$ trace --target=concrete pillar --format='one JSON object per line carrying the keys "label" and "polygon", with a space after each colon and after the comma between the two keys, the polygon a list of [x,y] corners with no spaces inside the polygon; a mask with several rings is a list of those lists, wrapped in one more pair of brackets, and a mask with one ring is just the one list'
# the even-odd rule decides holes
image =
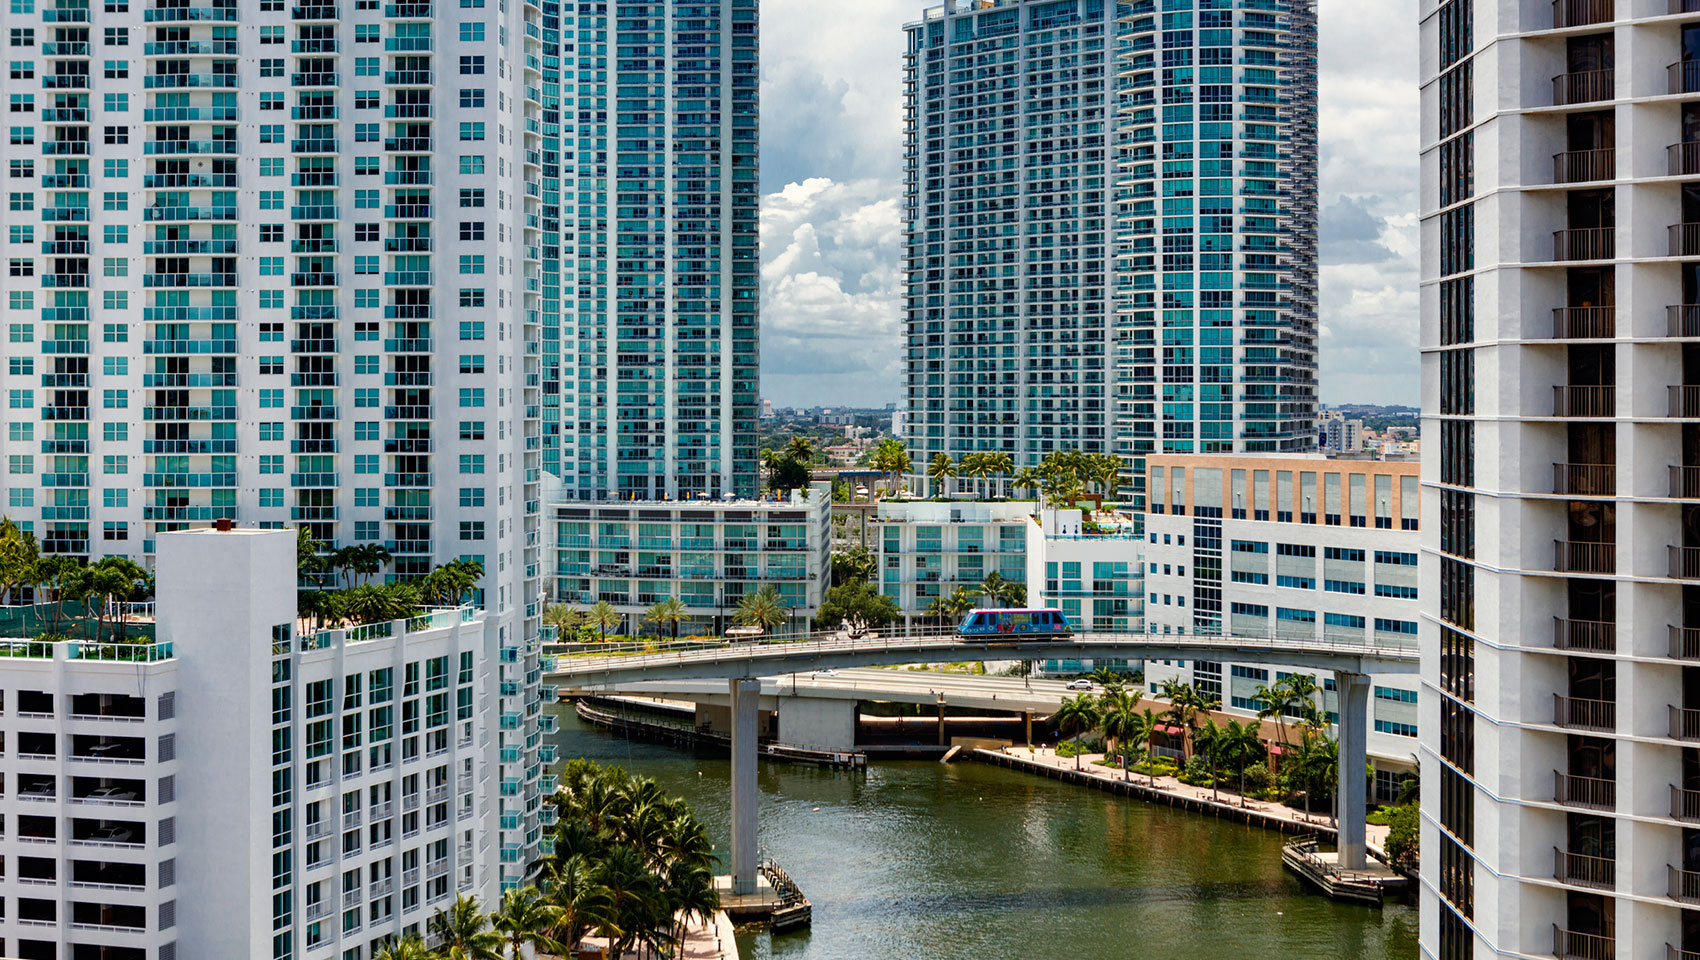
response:
{"label": "concrete pillar", "polygon": [[947,744],[945,717],[945,701],[941,694],[937,704],[938,734],[938,743],[941,747]]}
{"label": "concrete pillar", "polygon": [[757,807],[758,803],[757,768],[759,680],[734,678],[729,680],[732,720],[731,781],[731,870],[733,894],[750,894],[756,891],[757,865]]}
{"label": "concrete pillar", "polygon": [[1369,675],[1336,671],[1338,713],[1338,751],[1337,824],[1340,869],[1357,871],[1366,865],[1365,836],[1367,738],[1370,680]]}
{"label": "concrete pillar", "polygon": [[1032,723],[1033,719],[1033,715],[1031,711],[1023,711],[1023,718],[1025,739],[1025,743],[1030,746],[1033,744]]}

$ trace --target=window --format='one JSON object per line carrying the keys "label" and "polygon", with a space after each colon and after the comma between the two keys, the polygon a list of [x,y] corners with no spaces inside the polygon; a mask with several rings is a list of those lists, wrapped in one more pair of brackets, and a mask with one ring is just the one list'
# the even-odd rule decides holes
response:
{"label": "window", "polygon": [[469,274],[483,274],[485,270],[485,255],[471,254],[461,254],[459,258],[459,273],[464,275]]}
{"label": "window", "polygon": [[104,126],[104,140],[107,145],[123,145],[129,143],[129,131],[127,127],[119,126]]}
{"label": "window", "polygon": [[481,488],[460,488],[459,495],[459,503],[461,507],[483,507],[485,503],[485,490]]}
{"label": "window", "polygon": [[1418,695],[1416,691],[1377,686],[1373,687],[1374,698],[1396,702],[1410,703],[1414,704],[1418,702]]}
{"label": "window", "polygon": [[1419,627],[1415,622],[1378,618],[1374,618],[1374,631],[1385,633],[1392,633],[1415,636]]}
{"label": "window", "polygon": [[459,458],[459,472],[463,474],[483,474],[485,470],[485,459],[483,454],[461,454]]}
{"label": "window", "polygon": [[259,456],[259,473],[264,474],[283,474],[283,454],[266,454]]}
{"label": "window", "polygon": [[460,239],[464,241],[485,240],[485,224],[481,222],[468,222],[464,221],[459,223]]}
{"label": "window", "polygon": [[127,474],[128,460],[126,456],[120,455],[105,455],[103,459],[103,473],[111,475],[122,475]]}
{"label": "window", "polygon": [[355,109],[377,109],[380,105],[380,95],[378,90],[361,90],[355,92]]}
{"label": "window", "polygon": [[459,192],[459,205],[464,208],[481,208],[485,206],[485,188],[461,188]]}
{"label": "window", "polygon": [[486,92],[482,89],[460,89],[459,94],[459,100],[461,108],[481,108],[485,106]]}
{"label": "window", "polygon": [[459,388],[459,407],[483,407],[485,403],[485,388]]}
{"label": "window", "polygon": [[106,27],[104,31],[105,44],[111,46],[127,46],[129,42],[129,27]]}
{"label": "window", "polygon": [[259,492],[259,506],[263,508],[272,507],[281,508],[284,504],[284,492],[282,488],[262,488]]}
{"label": "window", "polygon": [[483,541],[485,537],[485,521],[461,521],[459,539],[463,541]]}
{"label": "window", "polygon": [[463,307],[483,307],[485,303],[485,291],[481,288],[460,288],[459,293],[459,304]]}
{"label": "window", "polygon": [[104,64],[104,79],[124,79],[129,77],[129,64],[127,60],[106,60]]}
{"label": "window", "polygon": [[1418,729],[1416,725],[1393,721],[1378,719],[1374,723],[1374,728],[1376,732],[1386,733],[1394,735],[1414,738],[1418,736]]}
{"label": "window", "polygon": [[464,22],[459,24],[459,33],[461,42],[481,42],[485,40],[485,24],[480,22]]}
{"label": "window", "polygon": [[1418,599],[1418,588],[1414,586],[1407,586],[1376,583],[1373,594],[1378,597],[1401,599]]}
{"label": "window", "polygon": [[476,441],[484,440],[486,436],[485,421],[461,421],[459,427],[459,436],[461,440]]}
{"label": "window", "polygon": [[459,70],[462,75],[481,75],[485,73],[485,58],[481,55],[476,56],[460,56],[459,61]]}
{"label": "window", "polygon": [[1417,566],[1418,561],[1417,554],[1391,551],[1376,550],[1374,554],[1375,562],[1379,564]]}
{"label": "window", "polygon": [[1324,581],[1324,591],[1356,595],[1363,595],[1367,591],[1364,582],[1335,580],[1329,579]]}
{"label": "window", "polygon": [[483,174],[485,170],[485,157],[481,155],[464,155],[459,158],[460,172],[464,174]]}
{"label": "window", "polygon": [[459,324],[459,331],[460,339],[466,341],[480,341],[485,339],[485,321],[462,320]]}

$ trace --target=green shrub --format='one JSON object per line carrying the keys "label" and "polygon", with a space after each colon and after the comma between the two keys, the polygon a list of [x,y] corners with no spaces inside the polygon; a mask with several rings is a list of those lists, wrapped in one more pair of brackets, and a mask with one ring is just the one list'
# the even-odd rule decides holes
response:
{"label": "green shrub", "polygon": [[1419,845],[1420,829],[1417,803],[1413,803],[1390,809],[1389,820],[1390,831],[1385,846],[1385,850],[1390,865],[1399,870],[1414,870],[1419,862]]}

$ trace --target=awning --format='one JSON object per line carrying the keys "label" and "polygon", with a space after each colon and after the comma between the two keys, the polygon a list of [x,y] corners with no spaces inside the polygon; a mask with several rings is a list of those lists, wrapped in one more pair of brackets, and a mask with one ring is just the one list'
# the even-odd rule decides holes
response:
{"label": "awning", "polygon": [[1159,724],[1156,728],[1160,731],[1171,736],[1184,736],[1186,728],[1177,725],[1167,724]]}
{"label": "awning", "polygon": [[1280,755],[1286,752],[1289,748],[1282,744],[1278,743],[1273,743],[1268,746],[1268,752],[1272,755]]}

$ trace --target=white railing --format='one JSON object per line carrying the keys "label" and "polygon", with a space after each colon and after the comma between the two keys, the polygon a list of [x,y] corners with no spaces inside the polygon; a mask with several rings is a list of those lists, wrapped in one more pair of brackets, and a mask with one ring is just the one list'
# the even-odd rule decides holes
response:
{"label": "white railing", "polygon": [[1118,634],[1097,632],[1054,638],[1025,639],[1012,636],[961,636],[948,627],[919,634],[849,639],[838,633],[817,634],[811,639],[724,644],[687,643],[676,646],[629,644],[596,645],[592,654],[558,657],[553,677],[584,677],[616,671],[740,662],[760,664],[826,656],[891,652],[900,655],[943,655],[941,659],[962,659],[962,653],[983,650],[1002,659],[1019,659],[1017,653],[1023,646],[1051,650],[1062,647],[1077,651],[1081,659],[1127,647],[1186,648],[1201,654],[1214,649],[1223,653],[1220,659],[1245,659],[1248,652],[1266,652],[1272,659],[1299,654],[1417,662],[1417,642],[1390,644],[1381,639],[1360,643],[1336,640],[1141,633]]}

